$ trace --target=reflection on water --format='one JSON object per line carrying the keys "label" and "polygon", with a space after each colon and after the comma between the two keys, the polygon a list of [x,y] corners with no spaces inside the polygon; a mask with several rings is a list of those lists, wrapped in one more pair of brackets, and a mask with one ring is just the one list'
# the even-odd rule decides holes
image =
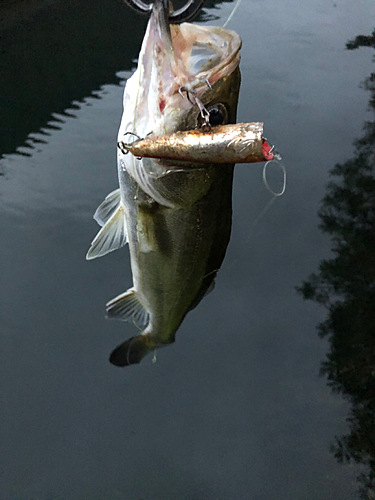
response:
{"label": "reflection on water", "polygon": [[[1,152],[7,153],[0,166],[7,175],[0,178],[0,290],[1,466],[0,500],[106,500],[219,500],[296,500],[354,500],[356,467],[338,464],[328,447],[333,435],[345,434],[346,401],[332,393],[316,372],[327,346],[315,335],[315,325],[325,312],[309,300],[305,305],[293,289],[328,252],[327,238],[316,229],[316,207],[324,193],[327,169],[351,156],[351,137],[358,136],[366,104],[364,92],[356,86],[368,74],[369,51],[362,49],[355,54],[341,49],[351,35],[372,30],[366,14],[373,10],[373,0],[352,3],[339,0],[336,8],[325,2],[245,0],[230,26],[245,40],[241,66],[243,77],[238,120],[265,120],[268,134],[281,147],[288,169],[288,191],[252,231],[252,223],[270,199],[261,182],[261,168],[240,166],[235,169],[232,237],[215,291],[186,316],[174,347],[160,351],[158,363],[152,365],[150,357],[135,368],[120,371],[109,364],[106,357],[113,347],[135,333],[135,327],[105,320],[104,303],[132,283],[126,249],[87,264],[84,253],[97,228],[91,214],[107,193],[116,188],[116,135],[121,115],[122,87],[108,83],[126,79],[130,73],[117,71],[134,65],[144,31],[143,20],[126,9],[121,0],[82,0],[1,0],[0,5],[42,5],[31,18],[24,17],[1,33],[0,70],[3,95],[11,96],[13,103],[1,101]],[[11,154],[24,143],[29,134],[44,142],[22,150],[32,157]],[[233,3],[221,6],[221,25],[227,18]],[[62,130],[47,130],[46,125],[55,117],[67,123],[51,123]],[[50,46],[65,25],[66,31],[53,50]],[[82,16],[67,22],[69,8]],[[87,97],[99,90],[99,99]],[[64,117],[64,110],[77,117]]]}
{"label": "reflection on water", "polygon": [[[139,30],[133,29],[130,21],[128,30],[122,30],[125,6],[120,2],[79,1],[73,2],[56,1],[52,2],[16,2],[16,6],[4,1],[0,8],[0,17],[4,21],[0,24],[1,36],[0,66],[2,85],[0,135],[0,154],[12,153],[26,141],[28,134],[41,130],[51,122],[52,113],[64,114],[73,101],[81,101],[105,84],[119,83],[116,72],[130,67],[137,54],[137,44],[140,40]],[[114,44],[126,44],[127,50],[122,52],[111,50]],[[127,17],[133,17],[133,12],[126,12]],[[55,119],[49,126],[58,126]],[[100,26],[101,36],[96,33]]]}
{"label": "reflection on water", "polygon": [[[331,235],[333,244],[332,249],[335,257],[321,262],[318,273],[311,275],[299,290],[306,299],[313,300],[325,306],[328,311],[327,319],[319,325],[320,336],[329,338],[330,348],[326,361],[322,362],[321,373],[328,378],[328,384],[352,403],[348,420],[350,430],[348,434],[337,437],[332,451],[339,462],[350,461],[366,465],[368,470],[359,477],[361,499],[375,498],[375,120],[365,123],[365,134],[356,143],[356,155],[346,162],[335,166],[331,172],[332,178],[319,213],[322,231]],[[375,47],[375,30],[371,36],[360,36],[346,45],[351,50],[361,47]],[[375,72],[363,84],[370,93],[370,109],[375,113]]]}
{"label": "reflection on water", "polygon": [[[74,108],[73,101],[81,102],[86,97],[92,95],[105,84],[118,84],[121,80],[116,76],[117,72],[131,69],[137,56],[142,37],[139,16],[125,6],[121,0],[93,0],[89,2],[82,0],[72,2],[43,0],[26,2],[11,2],[6,0],[0,3],[0,66],[1,84],[0,107],[0,156],[15,152],[20,145],[35,143],[28,135],[46,128],[58,127],[58,121],[52,117],[53,113],[64,116],[68,108]],[[222,3],[224,0],[209,0],[207,7]],[[202,11],[198,19],[203,20],[209,15]]]}

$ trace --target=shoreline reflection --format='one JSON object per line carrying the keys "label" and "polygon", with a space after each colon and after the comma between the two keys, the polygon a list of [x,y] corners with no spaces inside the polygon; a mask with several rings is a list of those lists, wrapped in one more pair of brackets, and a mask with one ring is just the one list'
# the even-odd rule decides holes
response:
{"label": "shoreline reflection", "polygon": [[[322,362],[320,373],[326,377],[332,390],[343,395],[352,405],[348,417],[349,433],[336,438],[330,449],[339,463],[350,462],[364,465],[367,470],[358,476],[360,499],[375,498],[375,120],[364,123],[365,135],[355,142],[356,149],[354,157],[342,164],[337,164],[330,173],[332,179],[327,188],[327,192],[319,212],[321,230],[331,236],[333,257],[322,261],[318,272],[313,274],[297,289],[305,299],[312,300],[326,307],[328,315],[325,321],[318,325],[319,336],[328,338],[330,346],[326,361]],[[360,35],[347,43],[347,49],[352,50],[362,47],[375,47],[375,29],[371,36]],[[364,88],[370,92],[369,108],[375,113],[375,71],[364,81]]]}
{"label": "shoreline reflection", "polygon": [[[0,2],[0,60],[2,91],[0,98],[0,159],[5,155],[15,153],[21,147],[26,147],[30,134],[39,134],[43,128],[56,125],[53,114],[64,115],[67,110],[74,108],[74,102],[83,102],[88,97],[93,97],[105,85],[119,85],[122,79],[116,73],[131,70],[137,57],[143,30],[140,25],[146,25],[147,20],[128,9],[123,2],[94,0],[89,3],[81,0],[73,2]],[[225,2],[221,0],[209,0],[204,7],[209,8]],[[207,12],[202,11],[197,18],[202,22],[211,19]],[[129,25],[128,29],[123,29],[124,25]]]}

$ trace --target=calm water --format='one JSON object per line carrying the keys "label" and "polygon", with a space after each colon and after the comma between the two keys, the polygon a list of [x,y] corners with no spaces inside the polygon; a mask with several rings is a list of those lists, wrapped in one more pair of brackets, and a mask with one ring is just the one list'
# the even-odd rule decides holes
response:
{"label": "calm water", "polygon": [[[98,227],[91,217],[98,204],[116,185],[116,137],[120,119],[124,82],[133,70],[146,23],[118,0],[92,1],[33,0],[28,2],[2,2],[0,9],[0,107],[1,310],[1,394],[0,500],[284,500],[360,499],[358,476],[371,470],[361,464],[339,463],[331,449],[336,437],[349,434],[353,398],[363,406],[363,401],[346,387],[346,397],[332,391],[319,371],[332,347],[318,336],[317,326],[327,318],[327,309],[310,300],[305,302],[295,289],[327,258],[332,258],[330,237],[319,230],[318,212],[327,189],[330,169],[354,156],[353,140],[362,136],[363,122],[368,118],[368,94],[359,85],[372,72],[372,49],[345,50],[346,42],[360,34],[370,35],[375,21],[373,0],[318,0],[313,2],[262,0],[245,0],[230,24],[243,38],[239,121],[265,121],[265,134],[281,150],[288,173],[287,192],[259,218],[271,197],[262,182],[262,165],[236,166],[233,196],[234,209],[232,238],[214,292],[186,317],[173,346],[158,352],[157,363],[146,357],[142,364],[121,370],[109,364],[107,355],[115,346],[134,333],[134,326],[104,319],[104,302],[132,285],[127,248],[88,263],[84,256]],[[223,25],[234,3],[209,2],[201,21]],[[361,437],[366,458],[374,459],[373,414],[369,409]],[[374,350],[364,338],[370,376],[361,385],[374,385]],[[339,362],[352,359],[350,341],[341,348]],[[270,172],[270,183],[277,188],[280,183],[280,172]],[[369,487],[361,498],[374,498],[374,490]],[[354,388],[357,372],[352,370]]]}

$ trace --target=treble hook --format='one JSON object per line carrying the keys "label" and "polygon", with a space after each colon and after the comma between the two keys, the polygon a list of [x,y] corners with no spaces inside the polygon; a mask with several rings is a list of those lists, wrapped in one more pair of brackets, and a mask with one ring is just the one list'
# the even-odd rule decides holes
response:
{"label": "treble hook", "polygon": [[[196,90],[188,88],[184,86],[182,86],[177,90],[184,99],[185,97],[182,91],[186,91],[186,97],[192,105],[197,105],[199,109],[201,117],[204,121],[202,128],[211,128],[210,121],[210,113],[198,97]],[[212,89],[212,87],[207,79],[206,82],[210,89]]]}
{"label": "treble hook", "polygon": [[[124,141],[119,141],[117,144],[117,146],[123,154],[128,154],[129,152],[129,151],[128,147],[131,146],[132,142],[128,143],[122,142]],[[125,132],[124,136],[129,135],[131,135],[135,137],[137,141],[141,140],[141,138],[138,134],[131,132]]]}
{"label": "treble hook", "polygon": [[[192,20],[198,12],[202,7],[204,0],[188,0],[186,5],[175,11],[169,12],[169,22],[172,24],[178,24]],[[143,13],[149,13],[152,11],[153,3],[149,4],[146,3],[141,0],[123,0],[127,5],[137,11]],[[155,0],[155,2],[161,1],[165,10],[169,11],[169,0]]]}

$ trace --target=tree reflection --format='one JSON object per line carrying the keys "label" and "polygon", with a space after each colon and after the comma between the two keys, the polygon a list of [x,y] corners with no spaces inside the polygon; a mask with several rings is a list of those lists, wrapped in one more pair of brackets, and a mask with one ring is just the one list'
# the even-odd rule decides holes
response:
{"label": "tree reflection", "polygon": [[[375,499],[375,121],[365,122],[365,134],[355,143],[356,149],[355,156],[343,164],[336,165],[330,173],[332,178],[319,213],[322,231],[331,235],[333,258],[321,261],[318,273],[311,275],[298,290],[305,299],[313,300],[325,306],[328,311],[327,319],[318,326],[320,335],[329,339],[330,348],[326,359],[321,365],[321,374],[327,376],[329,385],[349,399],[352,405],[348,420],[350,430],[348,434],[336,438],[332,451],[339,462],[350,461],[366,465],[366,472],[359,476],[361,499]],[[347,43],[347,49],[352,50],[361,47],[375,47],[375,29],[370,36],[360,36]],[[370,109],[375,113],[375,72],[364,83],[364,87],[370,91]]]}

